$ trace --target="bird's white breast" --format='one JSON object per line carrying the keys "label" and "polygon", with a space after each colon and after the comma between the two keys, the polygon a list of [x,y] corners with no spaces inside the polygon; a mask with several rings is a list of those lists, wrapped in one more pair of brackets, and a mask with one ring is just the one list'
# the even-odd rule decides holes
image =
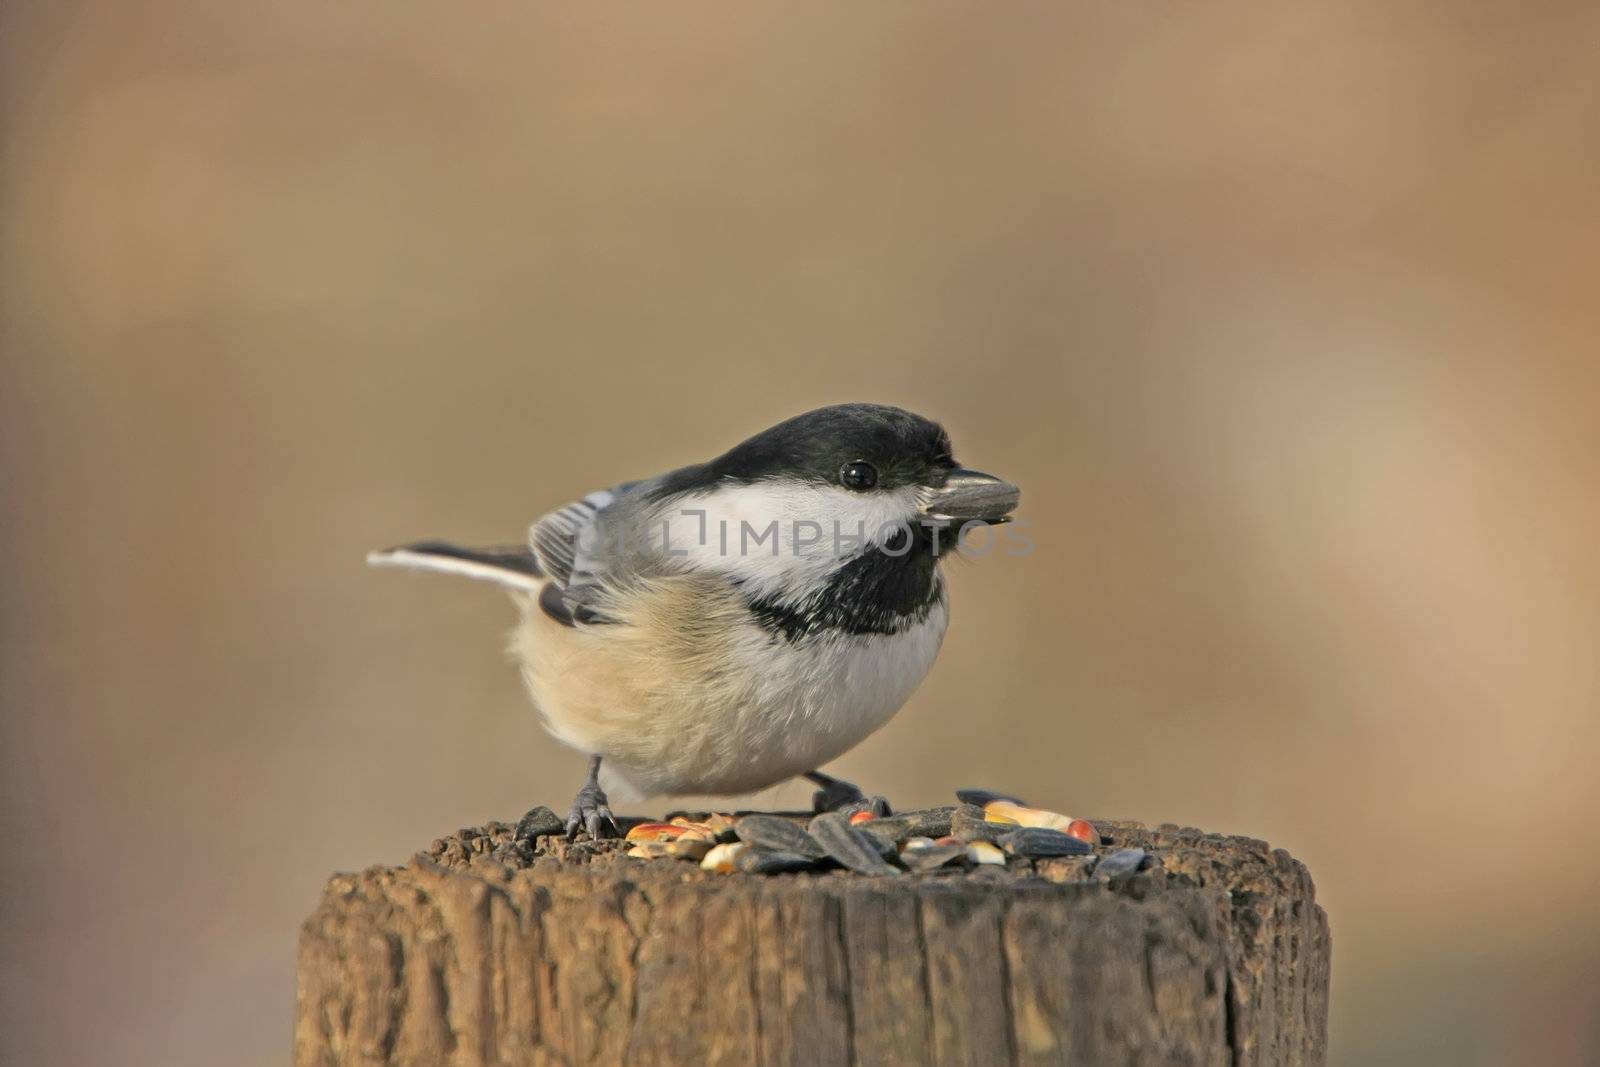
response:
{"label": "bird's white breast", "polygon": [[764,630],[750,616],[742,600],[721,581],[702,577],[689,584],[676,582],[638,601],[640,612],[627,624],[572,628],[559,626],[536,610],[528,611],[512,642],[530,690],[552,733],[575,748],[603,755],[606,788],[637,796],[696,793],[732,794],[756,791],[830,762],[885,724],[913,693],[933,664],[949,620],[946,600],[940,596],[923,619],[894,634],[824,633],[792,641]]}
{"label": "bird's white breast", "polygon": [[770,647],[741,664],[757,680],[756,701],[766,722],[741,723],[737,718],[729,724],[738,736],[734,748],[745,756],[722,770],[723,784],[711,792],[742,792],[761,788],[805,771],[817,769],[846,752],[886,723],[907,701],[930,670],[947,627],[949,611],[941,599],[924,620],[897,634],[836,634]]}

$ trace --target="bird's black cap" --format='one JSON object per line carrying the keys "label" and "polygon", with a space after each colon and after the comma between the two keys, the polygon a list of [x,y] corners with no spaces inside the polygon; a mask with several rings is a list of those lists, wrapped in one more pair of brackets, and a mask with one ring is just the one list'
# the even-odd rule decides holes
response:
{"label": "bird's black cap", "polygon": [[870,403],[847,403],[813,410],[791,418],[753,436],[708,463],[676,472],[667,491],[678,492],[719,483],[747,483],[782,477],[836,483],[842,467],[861,460],[876,467],[880,488],[894,488],[910,484],[939,484],[946,473],[956,467],[948,435],[938,423],[900,408]]}

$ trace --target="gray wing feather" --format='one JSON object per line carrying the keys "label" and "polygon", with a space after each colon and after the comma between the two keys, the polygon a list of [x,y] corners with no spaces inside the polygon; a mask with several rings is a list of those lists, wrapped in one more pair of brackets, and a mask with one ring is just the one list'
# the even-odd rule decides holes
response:
{"label": "gray wing feather", "polygon": [[590,493],[579,500],[546,515],[535,522],[530,531],[529,543],[543,573],[550,576],[561,586],[569,585],[584,536],[593,526],[599,513],[642,483],[635,481]]}

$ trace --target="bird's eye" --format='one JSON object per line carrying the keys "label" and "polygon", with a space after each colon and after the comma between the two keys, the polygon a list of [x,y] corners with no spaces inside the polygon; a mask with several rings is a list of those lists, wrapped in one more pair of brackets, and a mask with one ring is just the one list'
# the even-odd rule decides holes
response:
{"label": "bird's eye", "polygon": [[864,490],[873,488],[877,484],[878,476],[878,471],[872,464],[864,461],[854,461],[844,465],[841,469],[839,477],[842,485],[853,490]]}

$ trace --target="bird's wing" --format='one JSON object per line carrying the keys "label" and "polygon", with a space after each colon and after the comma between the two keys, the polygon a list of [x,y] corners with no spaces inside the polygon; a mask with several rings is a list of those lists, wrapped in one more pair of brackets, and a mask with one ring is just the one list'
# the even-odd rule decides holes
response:
{"label": "bird's wing", "polygon": [[554,579],[539,601],[546,612],[569,621],[575,624],[620,623],[628,614],[625,605],[632,602],[644,584],[684,573],[678,552],[670,552],[660,520],[659,506],[683,471],[676,471],[651,479],[626,483],[588,496],[539,520],[529,538],[542,568]]}
{"label": "bird's wing", "polygon": [[628,568],[618,553],[609,552],[599,525],[602,513],[643,483],[637,481],[590,493],[582,499],[543,516],[531,528],[527,545],[489,548],[469,548],[441,541],[428,541],[394,547],[367,555],[369,565],[435,571],[495,582],[517,592],[536,594],[541,610],[563,624],[609,621],[595,605],[614,587],[627,581]]}
{"label": "bird's wing", "polygon": [[570,584],[579,555],[587,555],[589,535],[595,531],[596,520],[601,512],[642,483],[634,481],[590,493],[581,499],[549,513],[535,522],[530,530],[529,543],[541,571],[563,587]]}

